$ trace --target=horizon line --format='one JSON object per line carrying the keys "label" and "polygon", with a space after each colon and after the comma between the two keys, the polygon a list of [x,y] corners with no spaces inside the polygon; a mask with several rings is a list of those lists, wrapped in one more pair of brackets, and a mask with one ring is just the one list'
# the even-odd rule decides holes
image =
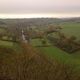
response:
{"label": "horizon line", "polygon": [[0,14],[0,18],[3,19],[17,19],[15,18],[19,19],[22,18],[20,19],[25,18],[71,18],[80,17],[80,15],[78,14]]}

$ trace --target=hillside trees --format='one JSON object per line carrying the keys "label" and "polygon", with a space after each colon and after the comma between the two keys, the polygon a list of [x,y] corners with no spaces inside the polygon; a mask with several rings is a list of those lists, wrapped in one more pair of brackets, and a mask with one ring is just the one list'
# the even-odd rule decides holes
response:
{"label": "hillside trees", "polygon": [[55,33],[57,37],[56,37],[52,35],[52,37],[48,37],[48,38],[51,42],[53,44],[59,48],[67,52],[71,53],[76,51],[80,49],[80,45],[77,40],[76,36],[68,36],[67,34],[67,36],[59,30],[60,31],[58,31]]}

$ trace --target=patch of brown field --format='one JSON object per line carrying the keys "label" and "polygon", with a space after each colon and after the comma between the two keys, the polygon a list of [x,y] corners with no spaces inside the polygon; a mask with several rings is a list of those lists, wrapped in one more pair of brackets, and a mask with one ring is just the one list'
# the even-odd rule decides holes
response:
{"label": "patch of brown field", "polygon": [[[65,66],[64,66],[58,62],[54,60],[53,61],[48,59],[47,57],[39,52],[37,51],[39,50],[37,50],[30,45],[29,44],[21,43],[21,47],[23,48],[23,53],[16,53],[14,50],[10,49],[5,49],[7,48],[0,49],[0,56],[1,54],[0,61],[0,80],[80,80],[78,76],[76,79],[69,76],[72,74],[67,74],[65,71]],[[1,53],[2,52],[4,53]]]}

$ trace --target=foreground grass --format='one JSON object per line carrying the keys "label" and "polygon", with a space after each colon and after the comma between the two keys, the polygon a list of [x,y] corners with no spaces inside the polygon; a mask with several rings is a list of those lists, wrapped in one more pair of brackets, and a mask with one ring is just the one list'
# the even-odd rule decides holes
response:
{"label": "foreground grass", "polygon": [[[80,69],[80,52],[78,52],[71,54],[61,50],[61,49],[58,48],[54,46],[50,45],[46,47],[45,47],[39,42],[41,41],[37,39],[33,39],[35,40],[32,40],[32,45],[35,46],[37,46],[35,47],[39,49],[39,50],[50,58],[53,59],[60,61],[62,63],[67,64],[69,64],[67,65],[72,64],[76,66],[76,69]],[[40,47],[39,48],[39,46],[40,46]],[[75,57],[75,55],[76,55],[76,56]],[[79,55],[79,56],[78,57],[78,55]]]}
{"label": "foreground grass", "polygon": [[[78,56],[74,56],[75,52],[74,54],[70,54],[63,51],[55,47],[51,46],[52,47],[39,47],[37,48],[50,58],[53,59],[60,61],[61,63],[71,65],[71,64],[75,66],[76,70],[80,70],[80,56],[76,55]],[[80,55],[80,54],[79,53],[79,55]],[[78,58],[77,59],[77,57],[78,57]]]}
{"label": "foreground grass", "polygon": [[[71,65],[69,68],[68,64],[66,67],[64,63],[59,62],[57,58],[62,59],[58,57],[62,56],[62,53],[61,55],[56,52],[59,51],[57,52],[61,53],[59,52],[63,53],[56,48],[53,49],[53,47],[42,47],[41,49],[41,47],[37,49],[36,48],[31,46],[31,45],[23,43],[22,43],[20,44],[19,45],[12,48],[7,47],[7,46],[4,46],[0,47],[0,80],[54,80],[52,79],[57,80],[67,80],[65,79],[69,78],[69,80],[79,80],[79,76],[80,76],[79,74],[80,72],[74,72],[76,71],[72,68],[75,67]],[[54,58],[52,60],[45,56],[47,55],[49,56],[53,55],[51,54],[55,54],[53,56]],[[18,50],[18,46],[21,47],[22,48],[22,52],[19,53],[20,48]],[[68,55],[66,53],[66,56],[63,54],[66,58],[66,60]],[[6,42],[8,46],[11,46],[10,44]],[[14,49],[13,48],[16,48],[17,50],[17,51]],[[45,55],[43,53],[44,51],[46,55]],[[55,52],[53,51],[57,51]],[[40,50],[42,51],[39,51]],[[67,76],[69,77],[66,77]]]}
{"label": "foreground grass", "polygon": [[64,72],[64,68],[61,63],[60,65],[57,61],[53,60],[53,62],[47,58],[47,57],[43,55],[39,52],[33,47],[27,44],[23,43],[22,42],[21,46],[23,50],[22,54],[19,54],[15,51],[13,49],[1,47],[0,50],[0,80],[54,80],[52,79],[57,80],[65,80],[66,77],[63,75],[65,75]]}

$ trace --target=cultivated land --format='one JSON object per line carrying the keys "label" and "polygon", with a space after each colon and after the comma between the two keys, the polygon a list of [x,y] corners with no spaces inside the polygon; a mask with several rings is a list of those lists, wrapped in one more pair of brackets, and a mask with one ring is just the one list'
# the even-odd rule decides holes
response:
{"label": "cultivated land", "polygon": [[[18,19],[12,20],[3,20],[3,22],[5,23],[1,24],[0,31],[0,80],[54,80],[80,80],[80,49],[79,47],[78,51],[72,52],[71,53],[66,51],[61,48],[57,47],[54,42],[55,39],[60,37],[61,38],[59,39],[64,41],[64,44],[66,43],[68,47],[71,46],[74,49],[73,45],[75,41],[79,43],[80,43],[80,20],[76,18],[72,19],[68,19],[70,20],[64,19],[28,19],[16,20]],[[70,39],[66,37],[70,37],[70,36],[74,36],[75,37],[71,37],[73,40],[69,40]],[[70,46],[68,43],[67,42],[68,40],[72,43]],[[49,37],[53,38],[52,41],[52,43],[49,38]],[[56,27],[60,30],[56,31]],[[63,48],[65,48],[65,47],[66,46],[62,44],[64,46]],[[75,38],[76,36],[76,40],[75,40]],[[66,49],[68,50],[70,48]],[[5,24],[7,23],[8,25]],[[57,26],[62,26],[60,27]],[[50,27],[51,26],[53,27]],[[47,34],[49,35],[46,35]]]}

